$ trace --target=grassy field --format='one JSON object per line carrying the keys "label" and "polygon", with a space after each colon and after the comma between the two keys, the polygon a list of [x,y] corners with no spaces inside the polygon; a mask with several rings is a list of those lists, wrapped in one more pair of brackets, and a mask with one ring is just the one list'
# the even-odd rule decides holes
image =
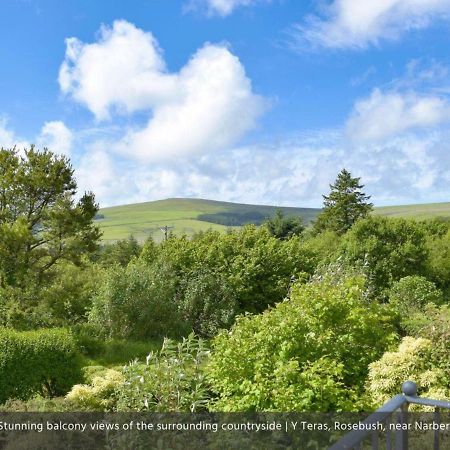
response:
{"label": "grassy field", "polygon": [[375,209],[375,213],[381,215],[392,217],[399,217],[414,218],[419,220],[437,217],[450,218],[450,201],[445,203],[437,203],[423,204],[407,205],[383,207],[379,207]]}
{"label": "grassy field", "polygon": [[[240,204],[199,199],[168,199],[158,201],[104,208],[100,210],[100,218],[97,222],[103,233],[103,240],[110,241],[127,238],[132,235],[142,242],[150,235],[158,242],[163,239],[163,233],[160,228],[166,226],[172,227],[171,231],[176,234],[184,234],[191,235],[198,231],[210,229],[225,232],[230,227],[198,219],[207,214],[213,221],[220,218],[224,213],[239,216],[243,214],[255,214],[261,217],[271,217],[278,207],[273,206]],[[393,217],[412,217],[419,219],[438,217],[450,218],[450,203],[436,203],[434,204],[425,204],[382,207],[375,208],[375,214]],[[304,218],[305,222],[309,222],[314,219],[320,210],[312,208],[293,208],[283,207],[282,209],[285,215],[298,215]]]}
{"label": "grassy field", "polygon": [[[249,205],[198,199],[169,199],[157,201],[113,207],[101,209],[99,213],[103,218],[98,219],[97,223],[103,232],[103,240],[110,241],[126,238],[131,235],[142,241],[150,235],[157,241],[162,241],[163,233],[160,228],[166,226],[174,227],[170,230],[176,234],[186,234],[191,235],[195,232],[210,229],[221,231],[225,231],[230,227],[198,219],[198,216],[206,214],[214,216],[223,213],[239,214],[256,213],[266,217],[272,216],[278,207],[259,205]],[[314,218],[319,210],[310,208],[292,208],[285,207],[281,208],[286,215],[301,215],[307,223]]]}

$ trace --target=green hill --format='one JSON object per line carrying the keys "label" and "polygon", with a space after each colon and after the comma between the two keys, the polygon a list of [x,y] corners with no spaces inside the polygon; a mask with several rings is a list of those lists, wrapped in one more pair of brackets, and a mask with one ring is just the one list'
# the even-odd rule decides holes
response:
{"label": "green hill", "polygon": [[381,215],[393,217],[402,217],[419,219],[425,219],[439,217],[450,220],[450,202],[446,202],[444,203],[438,203],[420,204],[406,205],[382,207],[375,208],[375,213]]}
{"label": "green hill", "polygon": [[[277,207],[262,205],[250,205],[199,199],[189,199],[173,198],[164,200],[134,204],[104,208],[99,211],[97,222],[103,232],[103,240],[110,241],[127,238],[131,233],[139,240],[143,240],[150,235],[157,241],[161,241],[163,234],[159,228],[166,226],[174,227],[170,230],[176,234],[186,233],[190,235],[197,231],[211,229],[223,231],[230,227],[242,226],[246,223],[254,223],[259,224],[275,213]],[[286,216],[293,215],[302,216],[307,223],[315,218],[319,210],[314,208],[301,208],[281,207],[282,211]]]}
{"label": "green hill", "polygon": [[[103,232],[103,240],[110,241],[127,238],[131,234],[141,241],[150,235],[158,242],[164,237],[160,228],[166,226],[172,227],[171,231],[176,234],[186,234],[191,235],[196,231],[211,229],[223,231],[230,227],[242,226],[246,223],[253,223],[260,224],[268,217],[273,216],[277,208],[276,206],[241,204],[200,199],[191,199],[173,198],[164,200],[104,208],[99,211],[97,222]],[[393,217],[413,217],[417,219],[422,219],[436,217],[450,218],[450,203],[436,203],[432,204],[423,204],[381,207],[375,208],[375,214]],[[314,219],[321,209],[315,208],[304,208],[282,207],[283,214],[303,217],[306,223]]]}

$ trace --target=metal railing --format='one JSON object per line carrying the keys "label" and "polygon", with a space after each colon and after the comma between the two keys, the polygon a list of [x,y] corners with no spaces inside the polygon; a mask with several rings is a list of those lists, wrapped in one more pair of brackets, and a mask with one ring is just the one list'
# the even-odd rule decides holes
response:
{"label": "metal railing", "polygon": [[[450,402],[417,397],[417,384],[411,381],[406,381],[402,386],[402,394],[397,395],[390,400],[375,412],[361,422],[361,428],[347,434],[339,441],[328,449],[331,450],[359,450],[363,449],[363,444],[370,445],[372,450],[378,450],[380,447],[379,424],[384,424],[386,432],[386,440],[383,446],[387,450],[408,450],[408,409],[410,404],[415,404],[434,407],[434,422],[440,424],[441,418],[440,409],[450,409]],[[435,428],[433,440],[433,450],[440,450],[440,430]],[[396,417],[397,421],[393,421]]]}

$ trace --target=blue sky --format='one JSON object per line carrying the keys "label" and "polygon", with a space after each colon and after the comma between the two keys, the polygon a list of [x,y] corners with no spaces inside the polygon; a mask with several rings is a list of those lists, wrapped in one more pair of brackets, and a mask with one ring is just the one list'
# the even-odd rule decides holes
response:
{"label": "blue sky", "polygon": [[321,206],[321,196],[343,166],[361,178],[376,205],[450,201],[450,0],[236,0],[144,0],[112,1],[3,0],[0,11],[0,146],[22,148],[32,143],[69,156],[73,162],[80,190],[93,190],[102,206],[176,197],[197,197],[241,202],[304,206]]}

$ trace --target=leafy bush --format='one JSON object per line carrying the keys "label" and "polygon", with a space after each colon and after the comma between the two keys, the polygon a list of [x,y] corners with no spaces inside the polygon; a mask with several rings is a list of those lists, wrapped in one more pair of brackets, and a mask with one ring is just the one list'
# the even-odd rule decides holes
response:
{"label": "leafy bush", "polygon": [[429,276],[437,285],[440,288],[450,297],[450,229],[447,233],[441,236],[432,236],[427,239],[427,248],[429,253],[429,257],[427,263],[427,269]]}
{"label": "leafy bush", "polygon": [[190,324],[195,333],[201,336],[212,337],[222,328],[229,328],[233,323],[238,310],[238,307],[235,294],[225,279],[219,275],[206,270],[201,270],[186,278],[179,294],[178,306],[185,321]]}
{"label": "leafy bush", "polygon": [[204,410],[208,401],[208,392],[203,367],[209,353],[201,339],[196,338],[193,333],[179,343],[166,339],[160,351],[149,353],[145,365],[135,361],[124,368],[125,381],[118,393],[117,411],[141,411],[172,412],[187,411],[194,412]]}
{"label": "leafy bush", "polygon": [[0,329],[0,404],[10,398],[26,399],[36,394],[52,396],[66,393],[72,385],[82,379],[80,362],[76,347],[75,341],[71,333],[63,329],[44,329],[36,331],[19,332],[9,329]]}
{"label": "leafy bush", "polygon": [[101,375],[94,376],[90,384],[78,385],[73,386],[70,392],[66,395],[66,399],[76,408],[83,410],[96,411],[111,411],[115,406],[117,400],[115,395],[124,382],[124,377],[122,373],[116,370],[108,369]]}
{"label": "leafy bush", "polygon": [[363,265],[365,269],[375,293],[379,294],[391,286],[393,282],[410,275],[422,275],[426,273],[426,263],[428,254],[423,226],[419,223],[412,220],[396,219],[375,216],[371,216],[357,222],[344,237],[339,252],[350,266]]}
{"label": "leafy bush", "polygon": [[290,299],[259,315],[239,317],[230,333],[221,332],[213,341],[213,349],[207,372],[213,390],[219,397],[212,408],[223,411],[262,410],[284,411],[289,410],[303,410],[321,411],[361,409],[363,405],[355,399],[363,389],[369,363],[377,359],[395,338],[389,317],[381,305],[368,303],[365,297],[364,278],[353,276],[338,278],[328,275],[305,284],[298,284],[293,287]]}
{"label": "leafy bush", "polygon": [[174,304],[176,280],[170,271],[156,270],[139,261],[130,263],[126,268],[115,266],[108,270],[96,296],[93,300],[93,305],[89,315],[89,322],[100,328],[109,338],[123,338],[144,339],[165,336],[177,336],[185,332],[176,305]]}
{"label": "leafy bush", "polygon": [[400,393],[401,386],[404,381],[409,380],[416,382],[420,390],[420,395],[437,399],[448,399],[450,394],[448,377],[445,371],[437,365],[433,355],[433,343],[430,339],[407,337],[403,339],[396,352],[387,352],[377,361],[370,364],[367,389],[375,406],[379,407],[393,396]]}
{"label": "leafy bush", "polygon": [[399,312],[402,316],[403,319],[407,319],[414,313],[421,310],[429,303],[441,304],[443,300],[442,293],[432,282],[421,276],[409,276],[401,279],[393,284],[389,292],[389,301]]}

